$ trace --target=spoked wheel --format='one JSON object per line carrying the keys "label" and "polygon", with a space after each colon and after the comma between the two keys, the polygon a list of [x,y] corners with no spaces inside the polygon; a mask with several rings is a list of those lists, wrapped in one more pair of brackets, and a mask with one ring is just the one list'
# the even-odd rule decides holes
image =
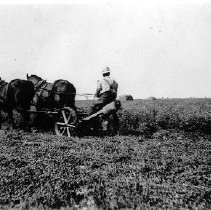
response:
{"label": "spoked wheel", "polygon": [[55,131],[58,136],[66,136],[70,137],[73,132],[75,131],[77,120],[77,115],[75,110],[69,107],[64,107],[58,114],[58,118],[56,123],[55,124]]}

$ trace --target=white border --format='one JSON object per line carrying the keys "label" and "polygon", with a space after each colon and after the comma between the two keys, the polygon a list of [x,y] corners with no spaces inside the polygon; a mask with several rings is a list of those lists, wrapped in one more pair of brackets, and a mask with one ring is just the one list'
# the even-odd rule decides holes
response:
{"label": "white border", "polygon": [[158,3],[165,4],[189,4],[196,4],[194,3],[201,4],[207,3],[211,4],[211,1],[209,0],[0,0],[0,4],[8,5],[9,4],[52,4],[128,4],[132,5],[133,4],[137,5],[148,4],[160,4]]}

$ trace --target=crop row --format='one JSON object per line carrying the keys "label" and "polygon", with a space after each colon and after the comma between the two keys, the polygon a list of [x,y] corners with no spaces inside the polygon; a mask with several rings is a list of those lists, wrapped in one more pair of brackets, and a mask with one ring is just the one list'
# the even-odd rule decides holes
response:
{"label": "crop row", "polygon": [[[118,113],[119,118],[120,122],[120,126],[119,133],[123,135],[132,134],[152,134],[157,131],[164,129],[178,129],[186,131],[197,131],[205,133],[211,133],[211,99],[167,99],[163,100],[159,100],[145,100],[123,101],[122,104],[122,109]],[[85,112],[88,111],[93,101],[77,101],[76,104],[77,107],[83,109]],[[20,118],[17,114],[15,115],[16,123],[20,123]],[[4,114],[4,121],[6,118]]]}
{"label": "crop row", "polygon": [[[122,110],[118,112],[120,123],[120,134],[151,134],[159,130],[164,129],[180,129],[186,131],[198,131],[207,133],[211,131],[211,99],[167,99],[163,100],[145,100],[123,101],[122,104]],[[91,103],[90,101],[84,101],[82,102],[78,102],[78,106],[86,110],[87,110]]]}
{"label": "crop row", "polygon": [[119,112],[120,124],[120,132],[125,134],[130,132],[147,133],[153,133],[156,131],[163,129],[179,129],[187,131],[198,131],[208,133],[211,129],[211,105],[208,100],[208,102],[197,100],[188,100],[172,101],[174,100],[166,101],[143,101],[139,100],[134,102],[127,102],[123,103],[123,108],[121,112]]}
{"label": "crop row", "polygon": [[209,170],[211,165],[210,156],[211,149],[210,136],[171,130],[162,130],[153,134],[151,138],[147,138],[142,136],[121,136],[100,138],[94,137],[72,138],[58,137],[54,135],[46,134],[33,134],[13,132],[2,132],[0,138],[0,209],[4,208],[29,209],[35,207],[39,209],[53,208],[58,209],[68,207],[71,209],[83,208],[98,209],[149,209],[150,207],[166,209],[210,209],[211,205],[211,195],[210,191],[211,183]]}

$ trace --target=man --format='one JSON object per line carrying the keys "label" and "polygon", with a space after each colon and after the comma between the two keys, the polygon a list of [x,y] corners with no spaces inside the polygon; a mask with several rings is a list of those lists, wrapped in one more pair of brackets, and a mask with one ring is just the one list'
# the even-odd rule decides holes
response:
{"label": "man", "polygon": [[98,82],[95,97],[98,97],[99,99],[100,100],[96,101],[92,108],[92,113],[93,113],[99,110],[104,106],[108,104],[114,100],[116,99],[117,95],[118,84],[114,79],[110,78],[110,71],[109,67],[107,67],[102,71],[103,79],[99,81]]}

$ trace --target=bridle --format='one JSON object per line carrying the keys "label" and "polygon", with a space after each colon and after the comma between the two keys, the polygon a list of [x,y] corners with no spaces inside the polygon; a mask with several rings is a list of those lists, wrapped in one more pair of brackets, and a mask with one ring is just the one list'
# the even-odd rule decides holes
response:
{"label": "bridle", "polygon": [[[35,95],[37,98],[37,99],[41,97],[41,98],[45,98],[42,96],[43,91],[45,90],[49,92],[53,91],[51,90],[49,90],[45,87],[49,84],[45,81],[47,80],[39,79],[41,80],[38,80],[36,84],[34,84]],[[36,105],[37,102],[34,96],[32,103],[32,105]]]}
{"label": "bridle", "polygon": [[3,80],[0,80],[0,88],[1,88],[8,84],[8,83]]}
{"label": "bridle", "polygon": [[[41,80],[43,79],[39,80],[35,85],[34,83],[35,91],[38,91],[39,89],[43,89],[41,90],[45,89],[45,88],[47,84],[46,80]],[[44,88],[42,88],[42,85],[45,84]]]}
{"label": "bridle", "polygon": [[[49,94],[49,99],[52,99],[53,95],[57,95],[59,96],[66,95],[64,96],[73,95],[77,95],[74,93],[72,93],[67,90],[67,89],[64,91],[57,91],[57,87],[62,83],[66,85],[70,83],[66,80],[58,80],[53,84],[51,83],[47,83],[46,80],[42,80],[44,79],[37,77],[39,78],[34,77],[36,80],[33,81],[34,85],[35,93],[36,98],[35,96],[32,103],[34,105],[36,105],[37,101],[40,98],[47,99],[42,95],[43,91],[47,91]],[[48,85],[51,84],[52,86],[52,88],[48,88]],[[32,80],[34,78],[31,78],[31,82]]]}

